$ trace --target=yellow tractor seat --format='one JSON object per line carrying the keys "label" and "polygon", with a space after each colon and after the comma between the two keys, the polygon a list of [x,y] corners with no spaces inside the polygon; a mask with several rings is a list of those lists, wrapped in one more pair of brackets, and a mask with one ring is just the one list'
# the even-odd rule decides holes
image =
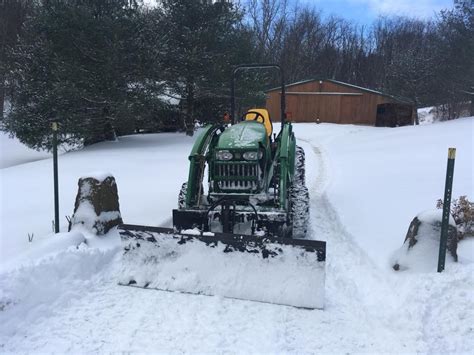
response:
{"label": "yellow tractor seat", "polygon": [[245,121],[256,121],[261,123],[264,124],[267,134],[269,137],[273,133],[273,129],[272,122],[269,115],[268,111],[265,109],[250,109],[245,115],[244,117]]}

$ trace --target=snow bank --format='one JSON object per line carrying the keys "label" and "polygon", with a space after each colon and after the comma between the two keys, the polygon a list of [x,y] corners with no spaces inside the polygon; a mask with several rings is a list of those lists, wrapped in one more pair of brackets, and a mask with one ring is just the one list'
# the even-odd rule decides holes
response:
{"label": "snow bank", "polygon": [[3,264],[0,270],[0,346],[5,342],[5,338],[13,335],[21,329],[30,326],[32,322],[48,317],[67,305],[74,299],[78,299],[93,286],[110,279],[110,275],[106,272],[107,268],[114,265],[110,263],[120,250],[120,238],[116,229],[111,230],[106,236],[101,238],[89,233],[86,229],[77,228],[73,232],[53,234],[34,244],[34,247]]}
{"label": "snow bank", "polygon": [[22,328],[26,328],[40,319],[48,317],[67,305],[74,299],[82,297],[85,292],[90,292],[89,287],[97,282],[97,278],[105,278],[104,270],[116,253],[113,249],[106,251],[88,248],[84,243],[73,249],[64,250],[7,272],[0,273],[0,344],[6,342],[6,338],[13,335]]}
{"label": "snow bank", "polygon": [[48,239],[44,239],[40,241],[38,246],[35,245],[35,248],[28,251],[27,256],[30,259],[34,259],[48,256],[51,254],[57,253],[72,247],[77,247],[86,241],[85,237],[82,233],[78,232],[72,232],[68,233],[60,233],[53,235]]}
{"label": "snow bank", "polygon": [[27,248],[7,261],[4,261],[0,266],[0,272],[2,272],[23,265],[29,264],[40,261],[41,259],[50,257],[55,254],[71,249],[78,248],[81,244],[87,242],[84,234],[79,231],[67,233],[50,234],[36,241],[34,235]]}

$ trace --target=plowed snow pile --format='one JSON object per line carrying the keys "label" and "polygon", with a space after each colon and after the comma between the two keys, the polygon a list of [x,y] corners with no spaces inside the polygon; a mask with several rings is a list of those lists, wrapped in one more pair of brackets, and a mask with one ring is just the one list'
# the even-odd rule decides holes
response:
{"label": "plowed snow pile", "polygon": [[[295,128],[299,143],[306,151],[307,182],[311,198],[310,239],[327,240],[325,309],[312,311],[262,303],[116,286],[120,278],[121,256],[117,234],[113,231],[102,239],[82,233],[54,235],[50,234],[53,209],[51,159],[0,169],[1,188],[0,281],[0,352],[188,352],[287,353],[318,352],[427,353],[470,352],[474,347],[474,244],[472,240],[462,241],[458,246],[459,263],[449,262],[443,274],[436,273],[436,260],[432,269],[422,273],[409,270],[396,272],[390,266],[391,255],[402,246],[409,223],[419,212],[434,208],[437,199],[443,195],[447,148],[453,146],[458,149],[454,178],[453,198],[463,194],[474,200],[473,173],[473,118],[415,127],[382,128],[321,124],[297,124]],[[123,220],[128,223],[169,226],[172,208],[176,207],[178,190],[187,177],[187,158],[194,139],[179,134],[164,134],[121,137],[117,142],[101,143],[83,150],[60,156],[60,216],[72,214],[78,179],[92,171],[110,171],[117,181]],[[68,229],[65,218],[60,226],[63,233]],[[28,243],[28,234],[34,233],[33,241]]]}

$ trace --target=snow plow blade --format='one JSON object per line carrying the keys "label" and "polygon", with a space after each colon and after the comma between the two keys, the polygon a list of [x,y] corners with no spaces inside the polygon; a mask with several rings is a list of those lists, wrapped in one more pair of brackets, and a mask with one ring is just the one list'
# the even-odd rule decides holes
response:
{"label": "snow plow blade", "polygon": [[232,234],[187,231],[177,232],[173,229],[132,225],[120,225],[119,230],[124,248],[120,284],[123,285],[205,295],[211,295],[312,309],[323,309],[324,302],[326,243],[322,241],[280,238],[274,238]]}

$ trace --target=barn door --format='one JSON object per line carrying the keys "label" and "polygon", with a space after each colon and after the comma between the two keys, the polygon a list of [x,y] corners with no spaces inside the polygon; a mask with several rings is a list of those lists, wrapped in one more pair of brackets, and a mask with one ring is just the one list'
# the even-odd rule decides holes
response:
{"label": "barn door", "polygon": [[352,96],[346,95],[341,97],[340,112],[340,118],[338,123],[347,124],[352,124],[359,123],[361,114],[360,110],[361,104],[361,96]]}

